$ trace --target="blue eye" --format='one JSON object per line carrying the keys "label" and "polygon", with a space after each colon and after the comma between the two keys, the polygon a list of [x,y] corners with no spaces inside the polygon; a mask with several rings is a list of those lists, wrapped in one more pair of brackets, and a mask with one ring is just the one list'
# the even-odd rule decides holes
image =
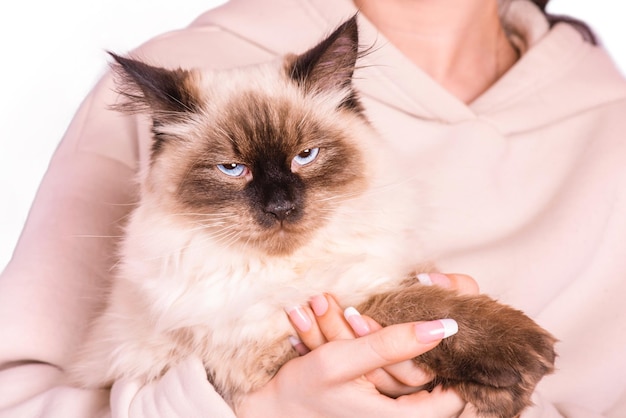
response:
{"label": "blue eye", "polygon": [[315,160],[319,153],[319,148],[310,148],[304,150],[294,157],[293,161],[299,165],[303,166],[312,162]]}
{"label": "blue eye", "polygon": [[244,176],[247,172],[247,168],[244,164],[230,163],[226,164],[220,164],[216,167],[223,173],[231,177],[239,177]]}

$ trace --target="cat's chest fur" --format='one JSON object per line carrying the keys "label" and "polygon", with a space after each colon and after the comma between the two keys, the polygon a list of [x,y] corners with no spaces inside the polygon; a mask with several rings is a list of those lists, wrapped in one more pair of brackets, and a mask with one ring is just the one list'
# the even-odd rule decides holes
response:
{"label": "cat's chest fur", "polygon": [[[162,213],[147,201],[135,211],[128,225],[121,251],[123,255],[106,313],[96,325],[96,334],[110,335],[107,342],[100,345],[110,377],[118,376],[155,378],[172,365],[191,355],[202,358],[212,381],[218,389],[235,386],[244,393],[264,383],[276,371],[275,367],[294,355],[287,339],[294,331],[283,309],[300,304],[306,304],[311,297],[325,292],[333,294],[346,305],[359,305],[373,295],[397,288],[415,266],[419,251],[402,219],[410,214],[408,210],[393,210],[395,217],[372,205],[381,198],[381,194],[365,194],[346,203],[325,226],[297,251],[287,255],[273,256],[224,244],[223,240],[208,235],[201,229],[180,225],[180,218]],[[386,190],[400,208],[407,195],[398,194],[398,190]]]}
{"label": "cat's chest fur", "polygon": [[[373,206],[384,194],[356,198],[334,214],[334,218],[296,252],[286,255],[272,256],[238,246],[225,245],[223,239],[210,236],[200,229],[180,226],[179,221],[149,206],[138,208],[128,226],[122,249],[123,258],[119,268],[119,280],[135,287],[150,307],[149,314],[159,318],[159,333],[190,326],[205,330],[210,340],[235,346],[246,340],[271,340],[292,331],[284,312],[285,308],[299,304],[306,304],[312,296],[325,292],[332,293],[346,304],[359,304],[373,294],[392,288],[404,279],[419,258],[417,242],[398,220],[411,214],[394,209],[393,216]],[[404,197],[396,196],[395,200],[399,206]],[[355,209],[369,204],[371,210]]]}

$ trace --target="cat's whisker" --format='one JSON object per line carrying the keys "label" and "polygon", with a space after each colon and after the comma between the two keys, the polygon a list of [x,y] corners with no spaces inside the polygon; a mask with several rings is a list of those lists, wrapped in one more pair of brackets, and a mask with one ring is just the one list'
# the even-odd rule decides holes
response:
{"label": "cat's whisker", "polygon": [[357,198],[364,196],[367,192],[360,191],[356,191],[354,192],[338,194],[317,200],[320,202],[323,202],[336,201],[340,203]]}
{"label": "cat's whisker", "polygon": [[[179,258],[181,254],[193,248],[195,250],[200,250],[213,244],[223,245],[224,239],[228,239],[232,236],[241,233],[236,231],[231,231],[216,239],[210,235],[200,240],[193,240],[185,245],[172,249],[168,253],[154,256],[141,258],[142,261],[151,262],[161,260],[169,262],[168,260]],[[117,267],[121,261],[118,261],[112,269]],[[206,242],[206,246],[202,244]]]}
{"label": "cat's whisker", "polygon": [[307,109],[304,114],[300,119],[297,124],[298,130],[303,130],[305,122],[308,120],[309,116],[311,113],[311,109]]}
{"label": "cat's whisker", "polygon": [[179,216],[200,217],[204,217],[225,216],[234,216],[237,214],[231,213],[227,213],[207,212],[175,212],[177,213],[172,213],[173,216]]}
{"label": "cat's whisker", "polygon": [[200,223],[216,223],[221,222],[238,223],[237,221],[241,219],[241,217],[237,215],[217,215],[213,217],[208,216],[204,217],[195,217],[195,219],[191,220],[191,223],[197,224]]}
{"label": "cat's whisker", "polygon": [[[227,132],[225,128],[218,124],[216,124],[213,128],[216,132],[224,138],[225,138],[230,142],[235,145],[238,143],[236,141],[229,132]],[[208,150],[207,153],[209,152]]]}
{"label": "cat's whisker", "polygon": [[74,234],[76,235],[71,235],[71,238],[91,238],[104,239],[108,239],[112,238],[115,239],[119,239],[124,237],[124,235],[108,235],[88,234]]}
{"label": "cat's whisker", "polygon": [[[182,106],[187,112],[192,113],[193,113],[195,109],[194,109],[181,100],[175,96],[166,92],[164,92],[168,99],[175,103]],[[159,110],[155,113],[163,114],[165,113],[169,114],[167,115],[172,114],[176,115],[179,112],[167,111],[163,110]]]}
{"label": "cat's whisker", "polygon": [[120,259],[117,260],[117,261],[110,266],[108,270],[109,272],[110,273],[115,272],[120,264],[122,260]]}
{"label": "cat's whisker", "polygon": [[386,232],[393,233],[397,232],[397,230],[388,226],[383,225],[375,226],[374,226],[370,223],[363,221],[364,222],[352,221],[348,219],[347,219],[342,222],[343,225],[357,226],[358,227],[366,226],[369,228],[370,232],[378,231],[379,232]]}
{"label": "cat's whisker", "polygon": [[139,200],[137,201],[133,202],[115,203],[109,202],[105,202],[103,203],[109,206],[120,207],[126,207],[124,206],[133,207],[139,205],[140,201]]}
{"label": "cat's whisker", "polygon": [[250,235],[248,235],[248,237],[244,244],[244,247],[247,248],[248,248],[250,243],[252,239],[252,236]]}
{"label": "cat's whisker", "polygon": [[232,217],[222,217],[210,218],[198,219],[191,222],[192,225],[203,225],[208,227],[213,226],[218,227],[227,224],[231,224],[239,218],[234,216]]}
{"label": "cat's whisker", "polygon": [[[320,210],[317,219],[327,222],[332,222],[336,221],[344,225],[356,226],[355,230],[360,230],[360,227],[366,227],[370,230],[394,230],[397,226],[393,219],[399,218],[396,215],[405,213],[401,210],[396,211],[392,210],[383,210],[369,209],[356,209],[346,214],[342,214],[338,215],[334,210]],[[380,219],[381,224],[377,225],[375,222],[375,219]],[[379,215],[381,214],[385,215],[381,217],[374,217],[370,215]]]}
{"label": "cat's whisker", "polygon": [[221,238],[232,234],[233,233],[241,233],[241,231],[235,226],[230,226],[228,227],[223,228],[217,233],[215,233],[211,234],[211,237],[216,240],[217,243],[219,243]]}
{"label": "cat's whisker", "polygon": [[[396,207],[380,208],[354,207],[349,209],[349,214],[379,214],[383,213],[392,216],[395,214],[407,213],[406,212],[405,208],[401,207],[395,208]],[[337,209],[335,208],[319,208],[320,213],[337,214]],[[345,209],[343,212],[347,212]]]}
{"label": "cat's whisker", "polygon": [[407,183],[415,179],[418,176],[412,176],[401,180],[385,184],[374,186],[365,191],[357,191],[349,193],[338,194],[321,199],[318,201],[328,201],[344,199],[345,200],[355,197],[374,195],[378,193],[385,192],[389,190],[397,187],[404,192],[406,189],[406,183]]}
{"label": "cat's whisker", "polygon": [[208,240],[206,241],[211,241],[212,244],[218,244],[221,248],[228,249],[234,242],[238,241],[243,232],[239,230],[229,231],[216,239]]}
{"label": "cat's whisker", "polygon": [[239,241],[239,239],[242,234],[242,232],[238,232],[237,234],[234,234],[230,240],[225,242],[224,243],[225,248],[230,248],[232,244],[233,244],[238,241]]}
{"label": "cat's whisker", "polygon": [[226,235],[232,233],[233,230],[237,230],[239,229],[237,225],[226,225],[222,224],[218,225],[214,224],[201,224],[194,228],[188,229],[187,231],[192,233],[201,231],[206,233],[207,239],[211,239],[218,243],[219,243],[221,238]]}

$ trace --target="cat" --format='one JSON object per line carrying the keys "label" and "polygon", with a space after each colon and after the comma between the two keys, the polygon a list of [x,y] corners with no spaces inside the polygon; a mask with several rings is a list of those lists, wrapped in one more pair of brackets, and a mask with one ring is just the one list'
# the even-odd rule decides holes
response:
{"label": "cat", "polygon": [[120,93],[126,99],[116,110],[151,115],[153,140],[149,166],[140,178],[140,201],[129,219],[120,248],[120,260],[103,313],[97,317],[68,374],[82,387],[107,387],[121,377],[154,380],[190,354],[202,358],[210,381],[235,410],[242,396],[268,382],[283,364],[296,355],[287,338],[294,332],[283,309],[305,303],[313,296],[327,291],[383,324],[454,317],[460,331],[414,361],[436,377],[432,384],[453,388],[484,417],[515,417],[531,403],[530,396],[540,378],[554,370],[555,338],[521,312],[482,295],[464,295],[436,286],[421,285],[415,275],[431,268],[420,257],[418,229],[414,224],[422,208],[414,182],[403,181],[401,156],[393,155],[368,121],[352,82],[359,51],[357,19],[353,16],[310,50],[298,55],[291,53],[272,63],[220,71],[159,68],[136,59],[112,54]]}

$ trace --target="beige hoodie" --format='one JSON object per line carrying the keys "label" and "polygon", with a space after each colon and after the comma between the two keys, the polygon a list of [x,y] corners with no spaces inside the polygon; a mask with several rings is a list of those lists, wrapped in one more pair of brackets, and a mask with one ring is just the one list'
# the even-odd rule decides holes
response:
{"label": "beige hoodie", "polygon": [[[626,83],[602,49],[585,43],[574,29],[562,23],[550,30],[541,13],[530,2],[515,0],[505,17],[523,54],[520,61],[490,89],[469,106],[457,100],[406,59],[360,15],[363,44],[376,46],[365,59],[356,80],[369,117],[391,146],[414,158],[414,165],[389,169],[404,170],[420,189],[431,217],[426,225],[418,219],[423,239],[440,269],[470,274],[478,280],[482,291],[526,311],[559,338],[557,372],[543,380],[535,396],[535,405],[523,417],[626,417],[626,309],[622,302],[626,293]],[[155,387],[139,388],[132,382],[118,382],[111,396],[105,391],[83,391],[58,385],[62,370],[100,300],[98,284],[108,277],[120,224],[135,196],[133,177],[145,162],[149,151],[149,127],[144,119],[119,116],[106,107],[116,100],[110,77],[105,76],[83,103],[55,155],[43,181],[13,259],[0,278],[0,417],[186,416],[200,410],[204,416],[232,416],[204,378],[201,365],[194,359],[167,374]],[[227,4],[202,16],[188,28],[156,38],[138,49],[141,56],[161,65],[224,68],[266,61],[281,53],[304,50],[356,10],[349,0],[232,0]]]}

